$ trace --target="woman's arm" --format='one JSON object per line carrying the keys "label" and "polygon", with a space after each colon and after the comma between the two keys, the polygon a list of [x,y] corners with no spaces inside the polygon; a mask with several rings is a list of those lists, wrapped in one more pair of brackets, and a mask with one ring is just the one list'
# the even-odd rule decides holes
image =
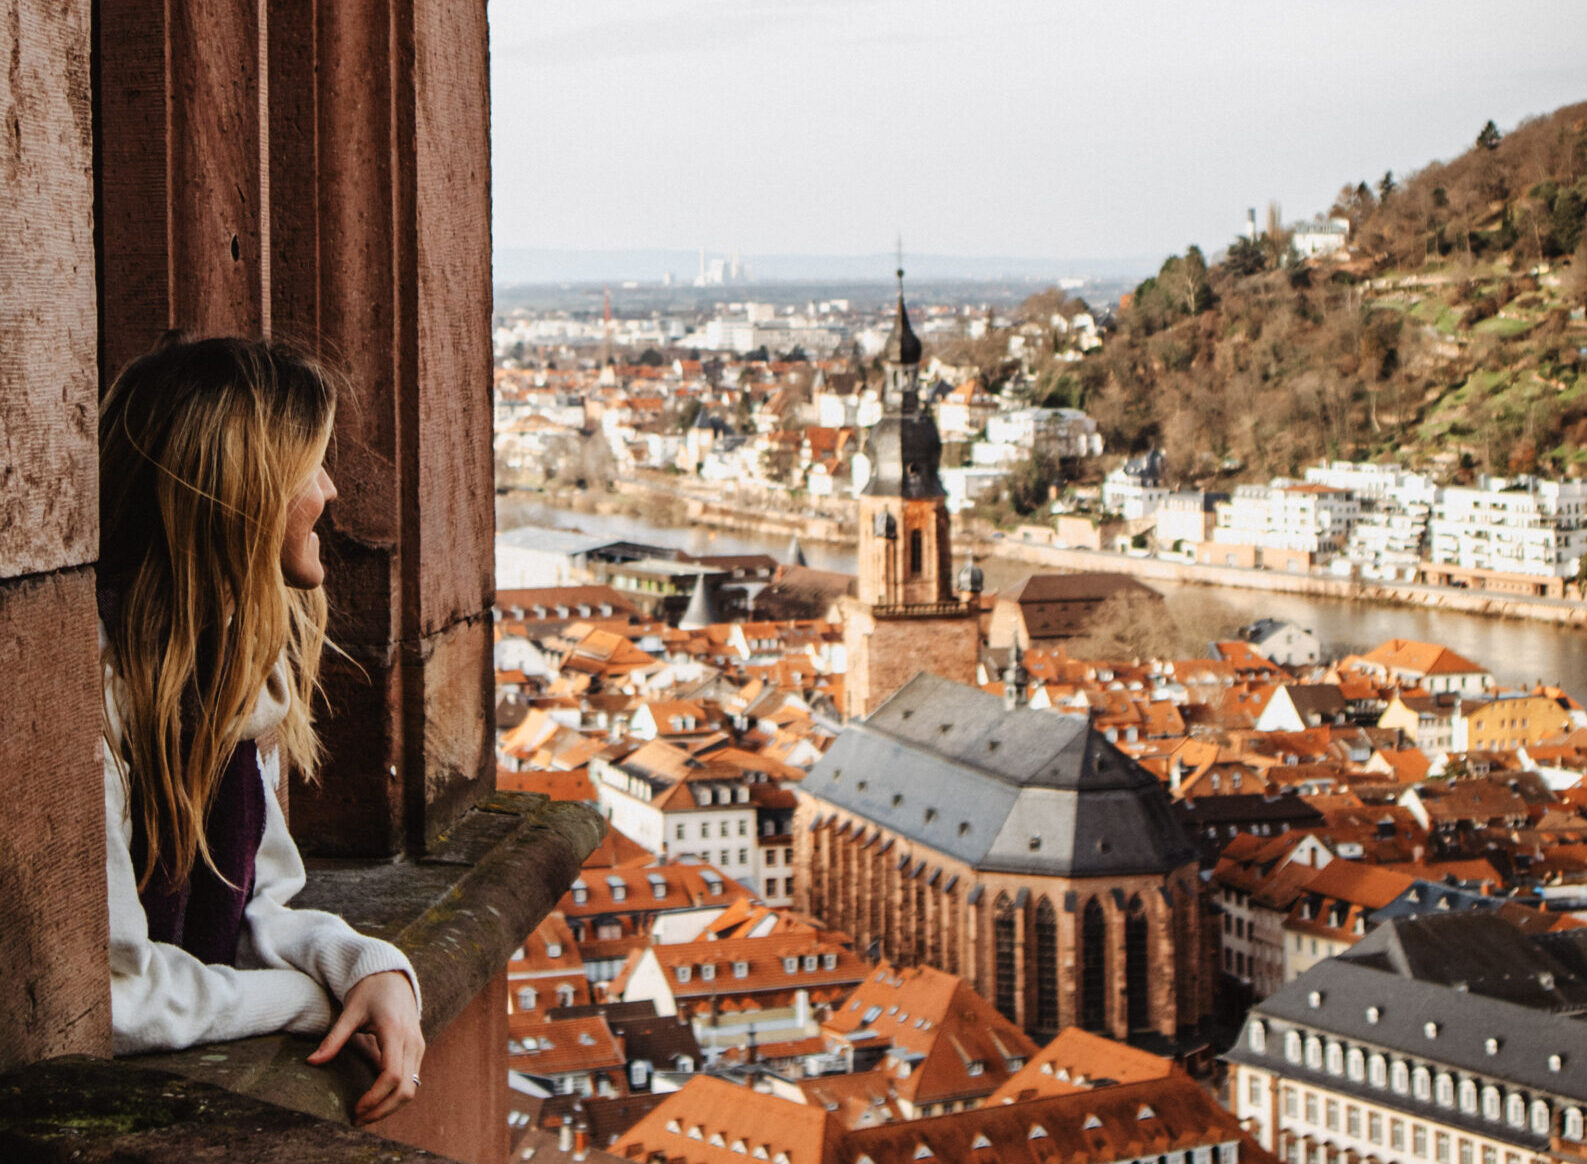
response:
{"label": "woman's arm", "polygon": [[104,765],[106,813],[113,1051],[118,1054],[181,1049],[199,1043],[235,1039],[283,1030],[313,1036],[325,1031],[334,1017],[333,1003],[315,979],[295,968],[243,969],[205,964],[178,946],[150,940],[130,852],[131,824],[126,808],[126,785],[108,747]]}
{"label": "woman's arm", "polygon": [[361,979],[373,974],[395,970],[406,977],[417,1005],[420,987],[408,958],[392,944],[361,934],[336,915],[320,911],[288,908],[287,903],[304,887],[306,876],[301,856],[289,833],[276,791],[279,780],[278,756],[274,749],[260,754],[261,776],[265,784],[266,820],[255,862],[255,887],[244,913],[245,921],[236,959],[239,966],[300,969],[322,984],[341,1002]]}
{"label": "woman's arm", "polygon": [[425,1044],[419,1025],[419,985],[408,958],[391,944],[360,934],[339,917],[321,911],[288,909],[286,904],[304,885],[306,876],[300,854],[288,831],[276,791],[279,783],[278,753],[273,749],[260,756],[261,776],[265,784],[266,824],[255,862],[256,886],[245,911],[246,926],[239,944],[238,963],[297,967],[325,984],[343,1005],[340,1014],[308,1061],[317,1065],[332,1060],[352,1036],[378,1069],[376,1081],[354,1106],[355,1123],[366,1124],[383,1119],[415,1096]]}

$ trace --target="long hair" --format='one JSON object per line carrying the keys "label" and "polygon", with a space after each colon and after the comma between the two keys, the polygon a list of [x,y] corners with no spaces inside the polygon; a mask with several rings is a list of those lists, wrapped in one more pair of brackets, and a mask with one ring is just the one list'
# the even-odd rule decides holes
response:
{"label": "long hair", "polygon": [[124,369],[102,403],[100,419],[101,578],[116,595],[117,613],[107,627],[122,724],[120,760],[147,842],[139,884],[142,890],[158,866],[178,885],[200,859],[214,868],[204,837],[206,816],[226,765],[273,669],[284,655],[291,678],[291,707],[277,731],[283,762],[312,776],[320,753],[310,711],[325,637],[326,607],[323,589],[295,590],[285,582],[280,559],[292,500],[316,471],[329,441],[336,400],[336,379],[325,367],[282,346],[233,338],[165,342]]}

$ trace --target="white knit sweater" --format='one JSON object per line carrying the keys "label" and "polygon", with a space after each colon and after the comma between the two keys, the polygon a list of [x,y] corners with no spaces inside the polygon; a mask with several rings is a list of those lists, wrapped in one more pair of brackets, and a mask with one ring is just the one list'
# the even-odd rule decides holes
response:
{"label": "white knit sweater", "polygon": [[[235,967],[205,964],[179,946],[150,940],[131,856],[132,825],[127,805],[127,786],[118,757],[123,722],[118,712],[119,682],[101,626],[107,729],[104,774],[106,808],[113,1050],[116,1055],[165,1050],[280,1031],[319,1036],[331,1025],[339,1002],[362,977],[385,970],[405,973],[418,997],[418,983],[407,957],[393,945],[360,934],[340,918],[322,911],[289,909],[287,903],[305,885],[305,870],[278,803],[279,763],[275,750],[260,754],[260,776],[265,785],[266,823],[255,863],[255,885],[245,910]],[[282,721],[292,696],[284,665],[277,666],[243,730],[253,740]]]}

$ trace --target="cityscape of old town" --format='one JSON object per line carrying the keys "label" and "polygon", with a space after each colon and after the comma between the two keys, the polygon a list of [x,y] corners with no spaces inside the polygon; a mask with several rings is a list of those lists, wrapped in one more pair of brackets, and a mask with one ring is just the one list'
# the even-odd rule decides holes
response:
{"label": "cityscape of old town", "polygon": [[[0,975],[0,1161],[620,1164],[1587,1164],[1587,101],[1587,9],[1567,0],[1072,5],[1064,0],[588,0],[165,0],[0,1],[0,109]],[[130,602],[152,602],[163,574],[115,572],[129,534],[113,457],[127,366],[200,336],[302,359],[322,394],[308,484],[286,489],[264,558],[281,628],[221,729],[201,721],[257,621],[240,571],[185,648],[165,607],[157,662],[117,659]],[[194,824],[192,871],[167,884],[158,848],[170,822]],[[163,734],[142,752],[128,701],[138,670]],[[160,1042],[125,1033],[158,1004],[190,1026]],[[224,903],[231,960],[187,949]],[[149,514],[176,578],[201,557]],[[238,429],[205,455],[234,466],[259,456]],[[331,940],[260,938],[289,913]],[[167,889],[184,911],[167,934],[149,912]],[[153,794],[133,755],[185,785]],[[249,408],[291,379],[271,363]],[[274,989],[308,1000],[276,1015]]]}

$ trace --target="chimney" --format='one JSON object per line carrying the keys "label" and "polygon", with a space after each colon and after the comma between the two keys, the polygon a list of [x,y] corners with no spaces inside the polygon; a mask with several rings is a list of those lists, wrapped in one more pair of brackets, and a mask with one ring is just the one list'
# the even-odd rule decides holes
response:
{"label": "chimney", "polygon": [[581,1160],[586,1158],[589,1148],[589,1132],[587,1126],[580,1124],[574,1132],[574,1159]]}
{"label": "chimney", "polygon": [[571,1120],[565,1119],[560,1126],[558,1134],[558,1150],[566,1154],[572,1151],[574,1142],[574,1134]]}

